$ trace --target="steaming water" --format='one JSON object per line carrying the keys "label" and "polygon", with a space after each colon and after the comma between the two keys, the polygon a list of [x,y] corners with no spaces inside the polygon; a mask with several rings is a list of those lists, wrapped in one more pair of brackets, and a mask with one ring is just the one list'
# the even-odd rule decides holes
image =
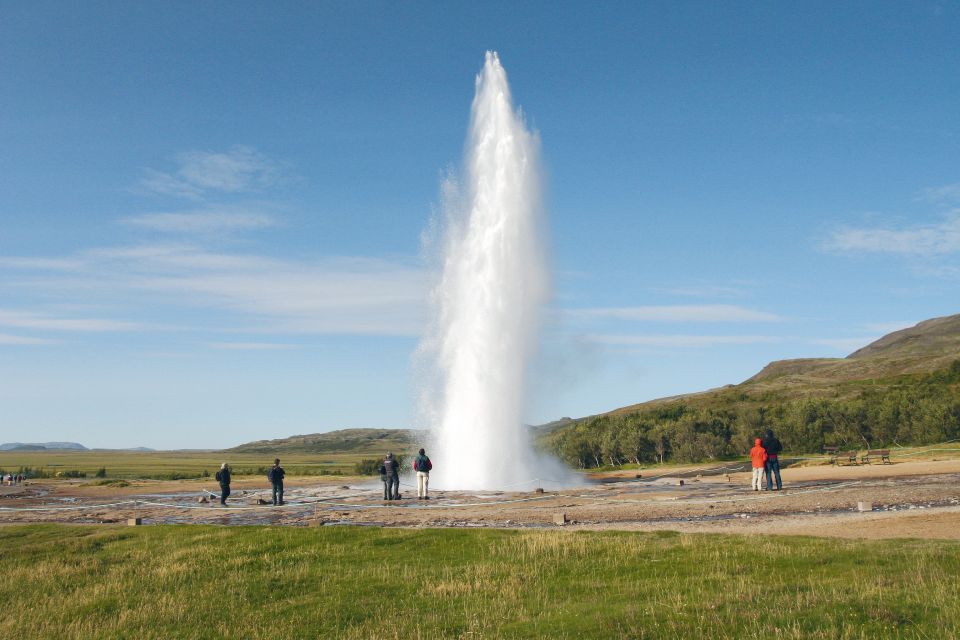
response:
{"label": "steaming water", "polygon": [[445,204],[446,230],[441,278],[433,296],[434,325],[421,347],[435,358],[440,375],[426,406],[433,439],[431,484],[442,487],[479,489],[530,488],[534,478],[558,474],[556,468],[544,474],[544,463],[533,452],[523,421],[528,360],[536,347],[540,312],[548,291],[546,266],[540,241],[541,205],[538,137],[526,129],[522,116],[512,105],[506,74],[496,54],[488,51],[482,72],[477,76],[466,155],[465,184],[449,193]]}

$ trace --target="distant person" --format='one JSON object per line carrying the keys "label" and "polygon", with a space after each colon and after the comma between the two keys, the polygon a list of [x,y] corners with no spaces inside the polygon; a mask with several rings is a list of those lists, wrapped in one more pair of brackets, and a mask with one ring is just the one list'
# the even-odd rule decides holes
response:
{"label": "distant person", "polygon": [[762,442],[760,438],[756,438],[754,447],[750,450],[750,454],[752,465],[752,489],[760,492],[765,470],[765,464],[768,458],[766,451],[762,446]]}
{"label": "distant person", "polygon": [[383,466],[386,478],[386,483],[385,500],[400,500],[399,487],[399,466],[392,452],[388,452],[383,462]]}
{"label": "distant person", "polygon": [[215,477],[221,488],[220,504],[224,506],[226,505],[226,501],[231,492],[230,489],[231,477],[230,470],[227,463],[223,462],[220,469],[216,472]]}
{"label": "distant person", "polygon": [[425,449],[420,448],[417,456],[414,460],[413,467],[416,473],[418,493],[418,499],[422,500],[429,499],[428,493],[429,473],[432,468],[432,464],[429,458],[425,453]]}
{"label": "distant person", "polygon": [[385,501],[390,499],[390,489],[391,477],[388,475],[386,463],[386,458],[380,462],[379,471],[380,477],[383,487],[384,494],[383,498]]}
{"label": "distant person", "polygon": [[272,487],[272,497],[273,505],[283,505],[284,481],[285,473],[284,469],[280,466],[280,458],[274,459],[274,466],[270,468],[267,475]]}
{"label": "distant person", "polygon": [[774,435],[773,431],[768,429],[761,443],[767,455],[767,460],[765,464],[767,488],[768,491],[772,489],[772,483],[774,475],[776,482],[776,490],[780,491],[782,487],[779,460],[779,455],[783,448],[781,443]]}

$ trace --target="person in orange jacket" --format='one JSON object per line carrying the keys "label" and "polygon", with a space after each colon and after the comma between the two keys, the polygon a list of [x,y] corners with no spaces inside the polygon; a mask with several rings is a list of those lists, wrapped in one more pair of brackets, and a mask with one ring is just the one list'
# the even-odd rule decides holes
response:
{"label": "person in orange jacket", "polygon": [[756,438],[754,447],[750,450],[750,454],[752,465],[752,488],[756,491],[760,491],[766,462],[768,458],[768,454],[761,444],[761,438]]}

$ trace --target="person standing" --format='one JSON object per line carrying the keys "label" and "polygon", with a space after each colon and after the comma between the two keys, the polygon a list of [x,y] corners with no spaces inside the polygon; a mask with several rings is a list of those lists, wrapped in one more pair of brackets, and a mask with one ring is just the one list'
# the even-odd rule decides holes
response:
{"label": "person standing", "polygon": [[765,436],[762,441],[761,444],[767,455],[767,459],[765,465],[766,472],[767,490],[772,490],[772,484],[773,478],[775,475],[776,487],[778,491],[782,489],[779,460],[779,455],[783,448],[781,443],[774,435],[773,431],[768,429]]}
{"label": "person standing", "polygon": [[383,485],[384,494],[383,498],[385,501],[390,499],[390,482],[391,480],[387,473],[386,459],[381,461],[379,469],[380,478]]}
{"label": "person standing", "polygon": [[418,499],[422,500],[429,499],[428,493],[429,473],[432,468],[432,464],[429,458],[425,453],[425,449],[421,448],[413,463],[413,467],[416,473],[418,492]]}
{"label": "person standing", "polygon": [[752,489],[756,491],[760,491],[765,469],[765,464],[768,457],[766,451],[762,446],[762,442],[760,438],[756,438],[754,447],[750,450],[750,454],[752,466]]}
{"label": "person standing", "polygon": [[285,473],[284,469],[280,466],[280,458],[274,459],[274,465],[268,472],[268,478],[272,486],[272,497],[273,505],[283,505],[284,481]]}
{"label": "person standing", "polygon": [[399,489],[399,466],[392,452],[388,452],[383,462],[383,466],[385,471],[385,475],[387,479],[386,486],[386,500],[400,500]]}
{"label": "person standing", "polygon": [[226,501],[232,491],[230,491],[231,475],[228,465],[224,462],[221,466],[220,470],[216,472],[216,479],[220,485],[221,493],[220,502],[222,506],[226,506]]}

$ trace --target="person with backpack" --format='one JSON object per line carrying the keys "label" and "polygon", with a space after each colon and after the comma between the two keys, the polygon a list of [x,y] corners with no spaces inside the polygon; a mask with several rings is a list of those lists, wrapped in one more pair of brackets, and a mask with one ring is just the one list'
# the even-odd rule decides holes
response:
{"label": "person with backpack", "polygon": [[774,435],[773,431],[768,429],[765,436],[762,441],[761,444],[767,455],[767,459],[765,463],[766,478],[768,491],[772,490],[772,486],[773,476],[775,476],[776,484],[776,490],[780,491],[782,487],[779,460],[779,455],[783,448],[781,443]]}
{"label": "person with backpack", "polygon": [[418,456],[414,459],[413,468],[416,473],[419,500],[425,500],[429,499],[428,493],[429,473],[432,468],[432,464],[429,458],[425,453],[425,449],[421,448],[418,453]]}
{"label": "person with backpack", "polygon": [[280,459],[276,458],[274,462],[274,466],[270,468],[267,475],[268,479],[271,483],[272,489],[272,497],[273,505],[283,505],[284,482],[285,473],[284,469],[280,466]]}
{"label": "person with backpack", "polygon": [[762,439],[756,438],[754,447],[750,450],[750,454],[752,466],[752,482],[751,486],[753,490],[760,491],[765,469],[765,464],[768,457],[766,451],[762,446]]}
{"label": "person with backpack", "polygon": [[386,479],[385,484],[385,500],[400,500],[399,487],[399,466],[392,452],[388,452],[382,464],[383,471],[383,475]]}
{"label": "person with backpack", "polygon": [[383,500],[390,500],[390,479],[387,473],[387,469],[385,464],[386,460],[382,460],[380,464],[379,469],[380,479],[383,484],[384,492]]}
{"label": "person with backpack", "polygon": [[230,489],[231,477],[230,470],[227,463],[223,462],[220,469],[216,472],[215,477],[219,484],[220,484],[221,492],[220,502],[222,506],[226,506],[226,501],[231,492]]}

